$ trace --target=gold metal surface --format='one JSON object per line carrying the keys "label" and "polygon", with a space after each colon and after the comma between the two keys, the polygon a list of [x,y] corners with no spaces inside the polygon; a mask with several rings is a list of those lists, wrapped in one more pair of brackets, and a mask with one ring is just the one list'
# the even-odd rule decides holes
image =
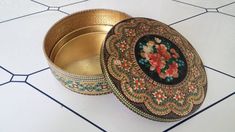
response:
{"label": "gold metal surface", "polygon": [[101,70],[100,61],[100,49],[103,42],[108,31],[117,23],[125,19],[131,17],[124,13],[118,11],[102,9],[95,9],[93,10],[88,10],[79,12],[66,17],[61,20],[54,25],[48,32],[45,38],[44,43],[44,52],[45,54],[52,72],[61,83],[66,87],[76,92],[86,94],[90,94],[94,95],[108,93],[112,90],[109,88]]}
{"label": "gold metal surface", "polygon": [[[51,54],[51,58],[56,65],[60,67],[64,70],[71,73],[82,75],[93,75],[102,74],[101,68],[100,65],[100,48],[105,37],[107,32],[111,29],[111,26],[100,25],[98,26],[93,26],[85,28],[81,30],[77,30],[67,35],[58,42]],[[66,38],[71,38],[71,41],[70,39]],[[68,40],[67,42],[64,40]]]}

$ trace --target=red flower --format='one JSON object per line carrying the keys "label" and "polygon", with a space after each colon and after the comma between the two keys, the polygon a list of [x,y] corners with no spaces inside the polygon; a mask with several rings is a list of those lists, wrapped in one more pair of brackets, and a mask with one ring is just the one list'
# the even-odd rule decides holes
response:
{"label": "red flower", "polygon": [[156,70],[159,75],[161,73],[161,69],[165,67],[166,63],[166,62],[162,56],[160,54],[156,53],[153,54],[152,52],[148,57],[149,57],[149,63],[150,63],[152,68],[149,69]]}
{"label": "red flower", "polygon": [[130,70],[130,63],[126,60],[122,60],[121,63],[121,67],[128,71]]}
{"label": "red flower", "polygon": [[169,67],[166,71],[166,75],[172,77],[177,78],[178,76],[178,64],[175,62],[173,62],[173,63],[169,65]]}
{"label": "red flower", "polygon": [[182,104],[184,100],[183,100],[185,96],[186,95],[179,90],[177,90],[175,95],[174,98],[175,100]]}
{"label": "red flower", "polygon": [[166,53],[162,55],[165,59],[165,60],[169,60],[171,57],[170,53],[168,52],[166,52]]}
{"label": "red flower", "polygon": [[143,90],[145,89],[144,84],[144,79],[134,78],[134,90],[140,90],[138,89]]}
{"label": "red flower", "polygon": [[167,51],[167,47],[163,44],[158,45],[154,46],[156,47],[157,51],[163,58],[161,59],[164,59],[166,61],[170,59],[171,57],[170,53]]}
{"label": "red flower", "polygon": [[166,95],[169,97],[173,97],[174,95],[174,91],[171,87],[167,87],[165,88],[166,90]]}
{"label": "red flower", "polygon": [[[171,62],[171,64],[168,63],[168,60],[172,58],[176,58],[175,59],[179,58],[179,55],[176,50],[172,48],[169,51],[167,48],[164,44],[155,44],[155,42],[151,41],[149,41],[146,46],[143,47],[143,53],[141,53],[141,56],[147,60],[150,64],[150,71],[156,71],[160,78],[164,79],[167,77],[169,77],[178,78],[179,74],[178,73],[178,65],[175,61]],[[166,64],[168,65],[168,69],[165,69],[163,68],[166,68]],[[164,69],[164,71],[162,71],[163,69]],[[159,39],[158,41],[160,42]]]}
{"label": "red flower", "polygon": [[163,103],[161,102],[167,98],[161,89],[157,90],[157,91],[153,93],[153,95],[155,98],[158,104]]}
{"label": "red flower", "polygon": [[161,45],[156,45],[156,48],[159,54],[163,54],[167,52],[167,47],[163,44],[159,44]]}
{"label": "red flower", "polygon": [[118,67],[123,69],[127,71],[129,71],[131,67],[131,63],[124,59],[123,60],[119,61],[121,60],[114,60],[113,63],[118,66]]}

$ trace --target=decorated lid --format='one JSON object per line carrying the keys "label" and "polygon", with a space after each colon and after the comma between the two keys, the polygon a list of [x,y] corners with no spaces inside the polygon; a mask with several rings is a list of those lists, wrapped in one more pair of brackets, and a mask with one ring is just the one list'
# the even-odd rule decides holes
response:
{"label": "decorated lid", "polygon": [[186,116],[187,116],[197,110],[204,100],[207,89],[207,80],[205,70],[202,62],[197,52],[183,36],[175,30],[168,26],[158,21],[146,18],[131,18],[123,21],[114,26],[109,32],[102,48],[101,59],[102,68],[106,78],[114,93],[118,98],[122,102],[129,108],[140,115],[153,120],[166,121],[174,121]]}

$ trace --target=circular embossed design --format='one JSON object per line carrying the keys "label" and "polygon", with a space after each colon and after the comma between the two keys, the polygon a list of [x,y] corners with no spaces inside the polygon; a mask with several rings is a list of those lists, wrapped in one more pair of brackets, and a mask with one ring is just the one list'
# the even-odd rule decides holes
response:
{"label": "circular embossed design", "polygon": [[[123,21],[114,26],[109,32],[102,48],[101,61],[102,69],[108,82],[111,87],[114,94],[129,108],[140,115],[153,120],[166,121],[174,121],[186,116],[197,110],[204,100],[207,88],[207,82],[206,73],[204,69],[203,64],[199,56],[195,50],[185,38],[175,30],[164,24],[155,20],[144,18],[132,18]],[[157,50],[160,48],[166,54],[171,54],[166,56],[164,62],[167,66],[160,71],[165,74],[167,69],[173,70],[167,74],[161,75],[157,75],[159,78],[151,77],[148,72],[156,72],[159,64],[158,62],[151,67],[142,64],[141,59],[146,59],[146,55],[142,55],[144,50]],[[156,41],[155,49],[145,49],[141,46],[140,42],[149,43],[149,41]],[[160,76],[166,76],[165,79],[160,80]],[[167,83],[167,77],[172,77],[174,79],[170,79]],[[170,45],[168,50],[167,43],[171,44]],[[164,58],[163,52],[160,56]],[[154,53],[158,53],[158,51],[153,51]],[[175,58],[171,60],[167,60],[167,59]],[[145,72],[144,68],[148,69]],[[152,60],[149,57],[148,60]]]}
{"label": "circular embossed design", "polygon": [[144,72],[146,74],[150,77],[155,81],[165,84],[176,84],[182,81],[186,75],[187,71],[187,66],[186,61],[184,56],[177,46],[167,39],[163,37],[155,35],[148,35],[141,37],[137,42],[137,43],[135,47],[135,56],[140,67]]}

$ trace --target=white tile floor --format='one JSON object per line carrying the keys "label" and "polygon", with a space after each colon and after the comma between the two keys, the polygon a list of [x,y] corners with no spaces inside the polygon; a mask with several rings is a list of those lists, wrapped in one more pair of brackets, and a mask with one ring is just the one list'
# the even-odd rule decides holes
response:
{"label": "white tile floor", "polygon": [[[104,131],[118,132],[122,131],[135,132],[149,131],[147,132],[166,131],[234,131],[235,116],[234,112],[235,108],[235,59],[233,58],[235,51],[235,0],[218,0],[214,1],[204,0],[155,0],[137,1],[131,0],[127,1],[121,0],[72,0],[68,1],[64,0],[23,0],[19,1],[11,0],[0,0],[0,7],[0,69],[0,131],[7,132],[49,132]],[[118,101],[115,96],[111,94],[102,96],[87,96],[74,93],[62,87],[55,79],[50,72],[42,51],[42,44],[45,34],[52,24],[68,14],[78,11],[93,8],[105,8],[123,11],[133,16],[138,16],[154,18],[168,24],[184,35],[193,45],[200,55],[205,65],[208,78],[208,91],[205,101],[200,109],[191,116],[177,122],[165,123],[153,121],[143,118],[132,112]]]}
{"label": "white tile floor", "polygon": [[217,8],[231,3],[235,1],[233,0],[212,0],[214,1],[210,0],[172,0],[174,1],[185,2],[189,4],[191,4],[195,6],[199,6],[205,8]]}
{"label": "white tile floor", "polygon": [[1,97],[0,103],[1,105],[0,119],[1,123],[0,130],[2,132],[13,132],[11,131],[20,132],[46,132],[44,131],[53,132],[62,132],[68,131],[70,132],[80,130],[97,131],[97,128],[91,125],[84,120],[82,120],[66,109],[57,104],[52,100],[48,99],[47,97],[31,88],[29,85],[21,83],[20,84],[14,83],[10,83],[1,87],[0,97]]}
{"label": "white tile floor", "polygon": [[95,8],[99,8],[112,9],[119,10],[127,13],[131,15],[131,16],[142,17],[147,17],[159,20],[167,24],[170,24],[183,19],[205,12],[205,10],[203,9],[198,8],[189,6],[169,0],[161,0],[153,1],[155,0],[140,1],[136,2],[136,0],[98,0],[100,1],[94,0],[89,0],[89,1],[82,3],[69,6],[65,7],[62,7],[61,10],[62,10],[69,13],[77,12],[75,11],[82,10]]}
{"label": "white tile floor", "polygon": [[4,55],[0,55],[1,65],[5,67],[12,72],[16,74],[27,73],[33,72],[33,71],[47,67],[47,63],[43,60],[45,60],[42,49],[42,45],[44,37],[46,33],[51,26],[53,24],[58,20],[63,17],[65,16],[65,15],[59,12],[53,11],[46,11],[48,12],[44,12],[36,14],[6,22],[0,24],[0,36],[4,36],[5,37],[0,37],[0,42],[5,42],[1,44],[1,50],[4,51]]}
{"label": "white tile floor", "polygon": [[38,4],[36,4],[28,0],[22,0],[18,1],[12,0],[1,0],[0,3],[0,21],[6,21],[23,16],[32,14],[38,12],[40,12],[47,9],[46,7]]}

